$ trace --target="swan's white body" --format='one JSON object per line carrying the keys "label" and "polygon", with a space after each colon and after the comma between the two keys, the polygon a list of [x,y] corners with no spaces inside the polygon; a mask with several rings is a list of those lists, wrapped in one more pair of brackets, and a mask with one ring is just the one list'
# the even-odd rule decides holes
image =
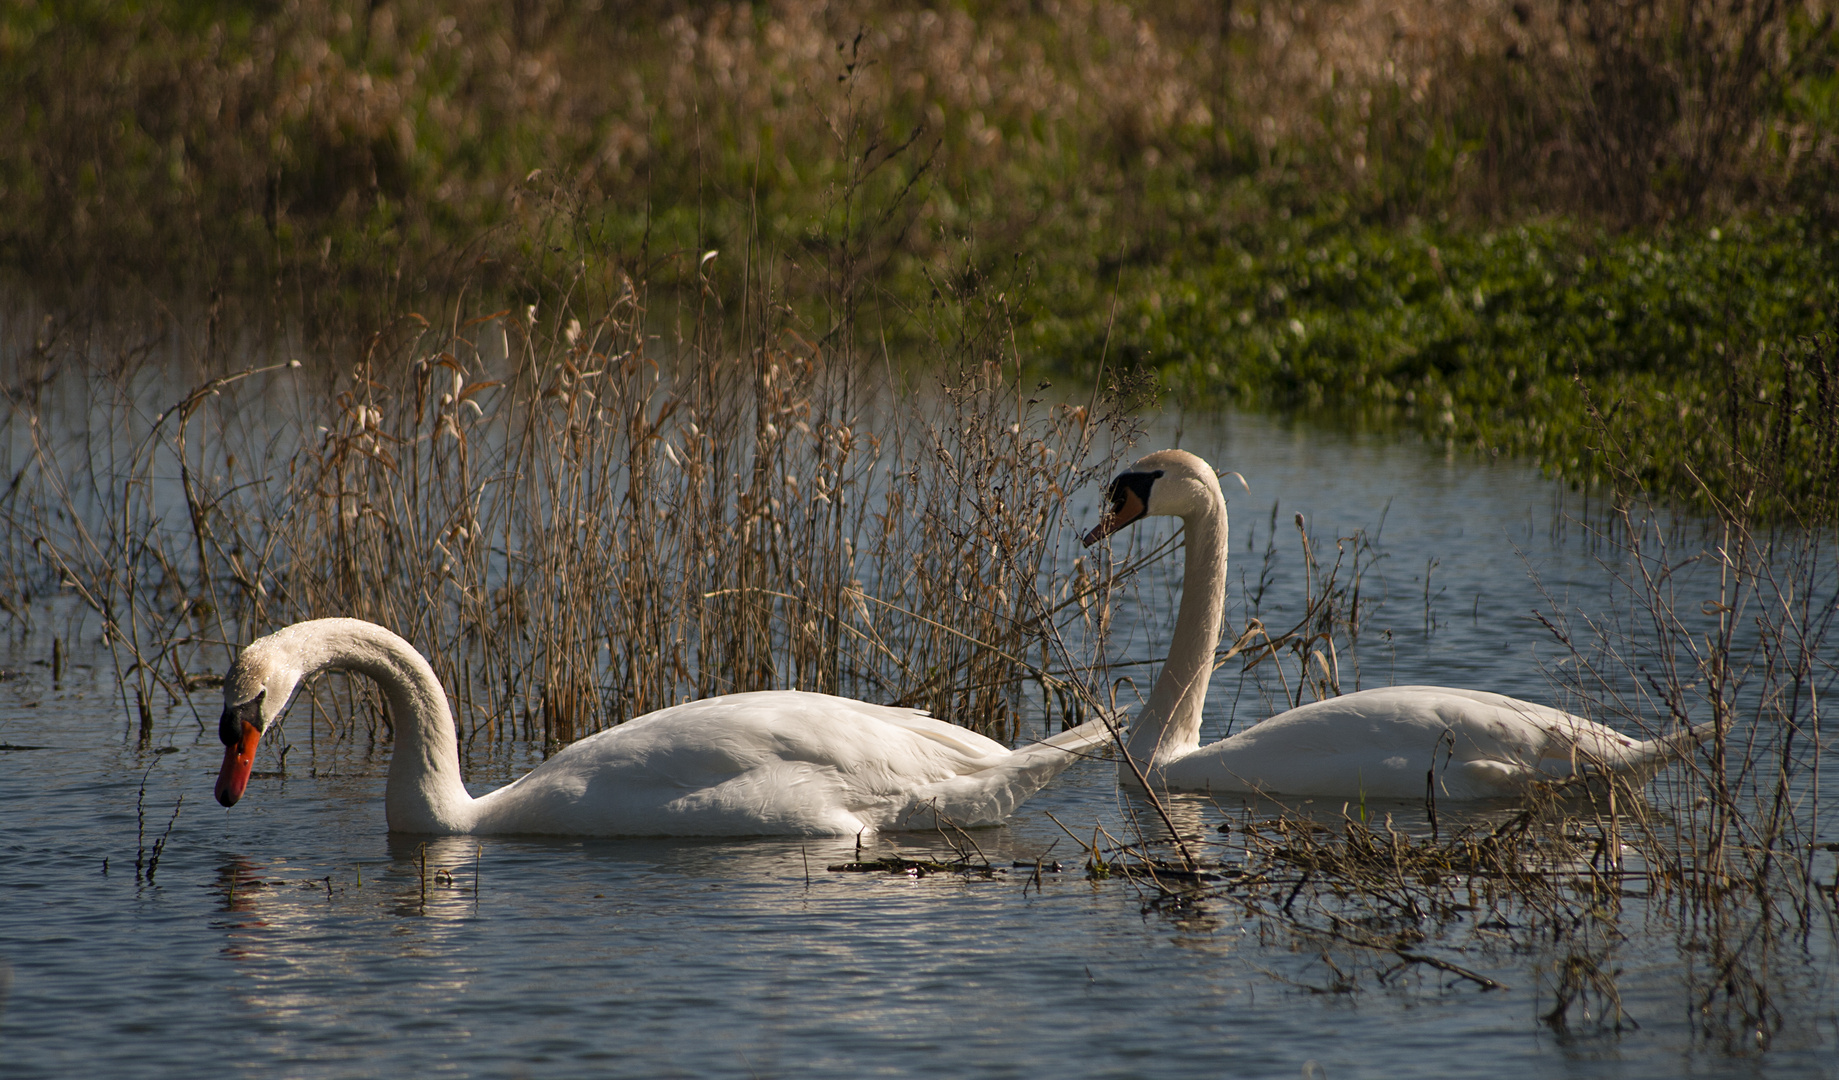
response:
{"label": "swan's white body", "polygon": [[228,748],[217,796],[227,806],[240,798],[259,735],[282,712],[301,680],[328,667],[356,671],[376,679],[388,700],[396,741],[386,784],[386,816],[392,831],[445,834],[673,835],[856,835],[865,830],[995,825],[1089,748],[1112,738],[1100,720],[1017,750],[914,710],[801,691],[768,691],[728,695],[661,709],[569,745],[516,782],[474,799],[461,782],[455,732],[444,692],[427,661],[406,641],[382,627],[356,619],[321,619],[291,625],[246,647],[225,679],[226,708],[221,733]]}
{"label": "swan's white body", "polygon": [[1112,485],[1114,506],[1086,541],[1090,543],[1143,516],[1168,515],[1183,519],[1187,554],[1182,593],[1169,657],[1128,739],[1120,776],[1134,787],[1139,771],[1151,787],[1187,791],[1422,799],[1432,790],[1437,798],[1468,799],[1519,795],[1531,782],[1595,771],[1642,780],[1715,729],[1711,723],[1652,741],[1637,741],[1602,725],[1556,709],[1488,692],[1428,686],[1402,686],[1356,692],[1290,709],[1205,748],[1199,742],[1201,715],[1223,621],[1227,560],[1227,513],[1216,474],[1202,459],[1183,451],[1168,450],[1146,455]]}

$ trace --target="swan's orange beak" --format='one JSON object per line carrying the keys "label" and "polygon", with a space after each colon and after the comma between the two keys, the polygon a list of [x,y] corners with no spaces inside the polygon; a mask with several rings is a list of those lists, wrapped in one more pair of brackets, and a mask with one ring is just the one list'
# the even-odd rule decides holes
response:
{"label": "swan's orange beak", "polygon": [[224,760],[215,787],[215,799],[224,807],[231,807],[241,798],[249,781],[261,732],[254,724],[241,720],[240,731],[227,740]]}
{"label": "swan's orange beak", "polygon": [[1083,545],[1089,547],[1127,525],[1145,516],[1147,509],[1145,502],[1130,487],[1119,484],[1114,487],[1116,501],[1111,510],[1104,515],[1099,523],[1083,537]]}

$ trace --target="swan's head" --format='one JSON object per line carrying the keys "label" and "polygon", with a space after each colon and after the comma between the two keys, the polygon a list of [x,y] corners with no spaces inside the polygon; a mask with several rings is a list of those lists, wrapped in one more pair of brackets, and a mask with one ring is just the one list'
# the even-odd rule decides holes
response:
{"label": "swan's head", "polygon": [[1145,455],[1113,480],[1108,493],[1108,508],[1103,518],[1083,539],[1088,546],[1149,515],[1187,518],[1194,515],[1216,512],[1224,503],[1217,475],[1204,460],[1186,450],[1169,449]]}
{"label": "swan's head", "polygon": [[241,798],[249,781],[259,740],[285,709],[304,674],[282,634],[272,634],[253,643],[244,649],[224,679],[225,707],[220,720],[219,737],[227,749],[215,788],[215,797],[222,806],[231,807]]}

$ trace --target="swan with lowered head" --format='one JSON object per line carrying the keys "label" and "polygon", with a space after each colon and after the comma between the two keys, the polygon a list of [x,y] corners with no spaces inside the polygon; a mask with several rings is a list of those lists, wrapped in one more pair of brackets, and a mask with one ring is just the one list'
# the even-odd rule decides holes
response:
{"label": "swan with lowered head", "polygon": [[1515,796],[1532,782],[1596,771],[1642,780],[1716,730],[1711,722],[1663,738],[1642,742],[1558,709],[1483,691],[1427,686],[1403,686],[1365,690],[1311,703],[1274,715],[1224,740],[1202,747],[1199,741],[1202,710],[1222,628],[1227,567],[1227,512],[1216,473],[1201,458],[1181,450],[1165,450],[1146,455],[1112,482],[1106,516],[1084,539],[1088,546],[1145,516],[1170,515],[1182,519],[1187,561],[1172,644],[1151,696],[1132,726],[1119,772],[1133,786],[1139,773],[1153,787],[1179,790],[1316,796],[1361,794],[1377,798],[1423,798],[1428,774],[1435,769],[1438,797],[1461,799]]}
{"label": "swan with lowered head", "polygon": [[443,688],[425,658],[403,638],[376,624],[346,617],[298,622],[249,644],[227,673],[220,736],[227,749],[214,794],[223,806],[235,805],[247,786],[259,738],[273,726],[302,682],[319,671],[335,668],[369,675],[382,689],[394,722],[395,744],[386,780],[386,816],[390,830],[432,834],[693,835],[854,835],[869,830],[998,824],[1087,749],[1112,738],[1103,721],[1093,721],[1016,750],[920,711],[795,690],[737,693],[661,709],[575,742],[512,783],[475,799],[462,784],[455,729]]}

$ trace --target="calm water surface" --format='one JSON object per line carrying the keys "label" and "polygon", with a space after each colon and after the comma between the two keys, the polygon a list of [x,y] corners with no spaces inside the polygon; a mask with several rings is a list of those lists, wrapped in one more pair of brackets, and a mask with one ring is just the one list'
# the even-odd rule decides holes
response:
{"label": "calm water surface", "polygon": [[[1420,971],[1346,995],[1312,992],[1333,981],[1319,954],[1268,939],[1225,902],[1173,917],[1151,912],[1129,883],[1085,881],[1076,847],[1046,815],[1077,829],[1119,828],[1128,813],[1107,764],[1081,765],[1024,807],[1012,825],[975,836],[993,863],[1065,860],[1035,888],[1021,868],[990,881],[827,873],[854,853],[849,842],[441,840],[422,846],[383,827],[383,762],[349,754],[333,767],[260,776],[233,812],[210,798],[220,754],[214,717],[176,708],[156,713],[156,753],[137,750],[108,656],[81,630],[61,681],[48,668],[51,636],[79,623],[47,608],[36,635],[0,645],[0,837],[0,1077],[686,1076],[1297,1077],[1311,1060],[1328,1076],[1830,1076],[1837,1037],[1829,954],[1787,959],[1785,1029],[1765,1053],[1695,1042],[1671,937],[1631,938],[1616,955],[1625,1007],[1639,1029],[1562,1038],[1537,1021],[1550,1004],[1550,956],[1466,954],[1463,961],[1510,986],[1490,994]],[[1606,574],[1577,534],[1552,528],[1556,491],[1529,469],[1235,418],[1185,433],[1183,444],[1249,479],[1253,492],[1232,491],[1234,579],[1257,572],[1277,500],[1278,546],[1294,545],[1296,511],[1323,537],[1377,530],[1386,557],[1367,580],[1379,604],[1353,664],[1362,686],[1439,681],[1557,700],[1546,664],[1559,658],[1530,614],[1561,602],[1586,609],[1602,600]],[[1172,590],[1151,575],[1135,593],[1146,611],[1125,619],[1116,654],[1149,658],[1163,640]],[[1207,737],[1266,714],[1269,695],[1226,669],[1216,676]],[[891,836],[870,842],[863,854],[950,854],[934,838]],[[183,796],[152,883],[136,879],[135,852],[159,839]],[[1201,800],[1181,800],[1175,811],[1202,828],[1226,814]],[[1265,621],[1299,601],[1292,579],[1270,589]]]}

